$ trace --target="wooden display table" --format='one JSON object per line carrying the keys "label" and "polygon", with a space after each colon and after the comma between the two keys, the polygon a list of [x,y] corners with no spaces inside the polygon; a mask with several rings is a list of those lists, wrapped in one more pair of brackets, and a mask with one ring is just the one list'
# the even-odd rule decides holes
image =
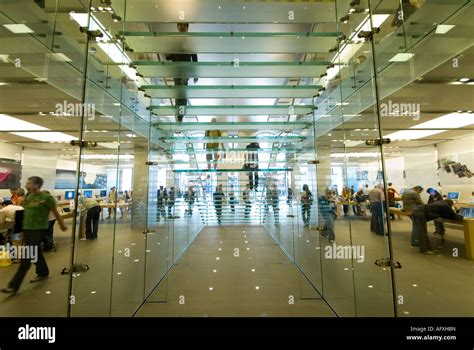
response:
{"label": "wooden display table", "polygon": [[[445,223],[445,227],[450,229],[459,230],[464,232],[464,236],[466,255],[466,259],[474,260],[474,219],[466,218],[462,221],[456,221],[444,219],[435,219],[438,221]],[[398,208],[389,208],[389,212],[395,214],[403,216],[410,216],[412,212],[408,211],[404,211]]]}

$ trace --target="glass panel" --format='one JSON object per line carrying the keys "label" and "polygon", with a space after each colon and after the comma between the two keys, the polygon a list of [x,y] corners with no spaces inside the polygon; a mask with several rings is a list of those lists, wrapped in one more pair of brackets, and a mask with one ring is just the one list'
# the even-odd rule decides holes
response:
{"label": "glass panel", "polygon": [[250,33],[246,32],[222,33],[187,33],[184,36],[179,33],[149,33],[128,33],[124,34],[125,40],[128,45],[133,48],[134,52],[159,52],[164,54],[173,53],[189,52],[191,47],[193,53],[230,53],[234,54],[243,53],[325,53],[335,46],[338,33],[326,32],[328,33],[274,33],[254,32]]}
{"label": "glass panel", "polygon": [[[471,219],[458,217],[455,211],[467,214],[471,205],[473,183],[471,173],[473,165],[473,95],[472,78],[474,74],[472,41],[474,32],[471,19],[474,14],[473,4],[466,1],[426,1],[413,4],[405,4],[399,9],[400,17],[394,29],[405,44],[390,51],[380,42],[376,49],[378,64],[383,69],[380,76],[391,81],[381,89],[381,109],[383,136],[391,139],[390,145],[385,147],[387,154],[387,175],[395,191],[390,210],[393,217],[391,222],[393,259],[401,264],[402,268],[395,270],[397,316],[403,317],[470,316],[474,311],[472,305],[472,293],[474,289],[472,270],[473,248],[469,237]],[[406,60],[387,63],[396,54],[405,55]],[[442,200],[453,197],[456,203],[450,209],[450,203]],[[428,216],[425,211],[437,213]]]}
{"label": "glass panel", "polygon": [[[206,23],[291,23],[295,21],[301,23],[334,22],[335,10],[333,2],[278,3],[278,7],[273,3],[254,2],[254,1],[237,2],[229,0],[218,0],[206,1],[197,5],[193,0],[179,0],[172,3],[162,0],[150,2],[146,0],[136,0],[133,5],[127,4],[126,8],[127,20],[131,22],[177,22],[185,20],[191,23],[195,22]],[[349,1],[341,1],[343,7],[347,10]],[[124,11],[121,6],[117,6],[117,11],[120,16]]]}
{"label": "glass panel", "polygon": [[232,86],[226,85],[214,86],[167,86],[152,85],[140,87],[145,90],[147,94],[154,98],[286,98],[310,98],[316,95],[321,87],[317,85],[313,86],[258,86],[254,85],[240,86]]}
{"label": "glass panel", "polygon": [[318,62],[239,62],[238,64],[234,62],[133,62],[131,66],[135,67],[140,74],[146,77],[157,77],[165,78],[169,77],[180,78],[192,78],[196,77],[203,78],[241,78],[245,77],[250,78],[272,78],[292,77],[297,78],[316,77],[324,73],[326,69],[331,63],[323,60]]}
{"label": "glass panel", "polygon": [[[292,114],[301,115],[310,113],[314,108],[312,105],[308,106],[243,106],[230,106],[222,105],[220,106],[189,106],[185,108],[184,113],[187,116],[207,116],[211,114],[215,114],[223,116],[230,116],[239,115],[243,116],[248,115],[281,115],[290,110]],[[162,116],[177,115],[180,107],[168,106],[152,106],[149,107],[155,115]]]}

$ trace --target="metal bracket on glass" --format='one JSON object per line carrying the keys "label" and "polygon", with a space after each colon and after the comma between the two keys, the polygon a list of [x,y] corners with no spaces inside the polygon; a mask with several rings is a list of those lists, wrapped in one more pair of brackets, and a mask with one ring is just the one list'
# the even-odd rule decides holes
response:
{"label": "metal bracket on glass", "polygon": [[361,39],[365,39],[367,41],[372,40],[374,34],[378,33],[380,32],[380,28],[376,27],[372,29],[374,30],[368,31],[360,31],[357,36]]}
{"label": "metal bracket on glass", "polygon": [[308,161],[308,164],[311,165],[315,165],[320,163],[320,161],[318,160],[312,160]]}
{"label": "metal bracket on glass", "polygon": [[80,27],[80,31],[88,36],[89,41],[90,40],[98,38],[102,38],[104,34],[99,30],[90,30],[86,27]]}
{"label": "metal bracket on glass", "polygon": [[97,142],[93,141],[74,140],[73,140],[70,143],[71,146],[78,146],[82,148],[92,148],[97,146]]}
{"label": "metal bracket on glass", "polygon": [[145,162],[146,165],[151,166],[157,166],[158,164],[158,162],[152,161],[149,161]]}
{"label": "metal bracket on glass", "polygon": [[378,259],[375,261],[375,265],[379,266],[377,267],[390,268],[388,267],[395,268],[402,268],[402,266],[400,262],[398,261],[392,261],[391,259],[387,258],[381,258],[383,259]]}
{"label": "metal bracket on glass", "polygon": [[390,138],[381,138],[383,139],[378,139],[366,140],[365,143],[368,146],[380,146],[384,144],[388,144],[391,142]]}

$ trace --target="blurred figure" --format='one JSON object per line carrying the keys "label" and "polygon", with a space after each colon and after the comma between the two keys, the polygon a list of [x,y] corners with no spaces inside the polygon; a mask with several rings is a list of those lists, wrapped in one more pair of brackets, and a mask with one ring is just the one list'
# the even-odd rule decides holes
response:
{"label": "blurred figure", "polygon": [[274,184],[269,188],[267,190],[267,197],[268,205],[272,207],[272,209],[274,216],[274,221],[275,225],[279,225],[279,194],[278,189],[276,184]]}
{"label": "blurred figure", "polygon": [[171,187],[167,198],[168,216],[169,219],[174,219],[175,217],[173,211],[175,203],[176,197],[176,192],[175,187]]}
{"label": "blurred figure", "polygon": [[293,191],[291,187],[288,187],[287,198],[287,204],[291,209],[292,205],[293,199],[294,196]]}
{"label": "blurred figure", "polygon": [[[395,198],[396,196],[400,197],[400,195],[398,191],[394,188],[392,183],[390,182],[389,181],[387,190],[388,198],[388,203],[389,207],[395,208],[396,204]],[[395,215],[392,213],[390,213],[390,217],[393,221],[395,219]]]}
{"label": "blurred figure", "polygon": [[28,178],[26,186],[28,193],[23,202],[24,211],[23,234],[23,246],[30,248],[30,257],[22,257],[20,265],[17,272],[10,281],[7,287],[2,290],[4,293],[13,294],[17,292],[22,282],[30,267],[33,261],[36,265],[36,272],[37,276],[29,282],[34,283],[46,279],[49,275],[49,270],[45,259],[40,247],[41,242],[45,233],[48,228],[48,220],[49,212],[53,211],[62,231],[66,231],[67,229],[57,209],[56,202],[52,196],[44,193],[40,190],[43,184],[43,179],[37,176],[33,176]]}
{"label": "blurred figure", "polygon": [[[47,252],[56,251],[56,245],[54,241],[53,234],[54,236],[54,226],[56,222],[56,218],[53,211],[50,211],[48,218],[48,228],[44,236],[42,241],[43,243],[43,252]],[[58,206],[58,202],[56,198],[53,197],[56,205],[57,208]],[[50,195],[52,194],[48,191],[44,190],[43,193]],[[60,209],[57,210],[61,213]]]}
{"label": "blurred figure", "polygon": [[258,164],[259,160],[258,156],[258,152],[260,149],[259,143],[253,142],[246,146],[244,169],[250,170],[248,174],[249,182],[251,190],[255,189],[256,192],[258,189],[258,184],[259,180],[258,173]]}
{"label": "blurred figure", "polygon": [[218,222],[218,224],[221,224],[222,218],[222,207],[225,201],[225,195],[222,189],[222,185],[218,185],[213,195],[214,204],[217,218]]}
{"label": "blurred figure", "polygon": [[357,215],[362,217],[367,220],[366,205],[366,203],[365,203],[367,199],[363,192],[363,189],[359,189],[359,191],[355,194],[354,198],[357,203],[356,208]]}
{"label": "blurred figure", "polygon": [[[25,209],[21,206],[18,206],[13,204],[12,200],[6,200],[1,203],[0,216],[0,224],[10,223],[15,222],[16,214],[17,211],[22,211]],[[5,244],[6,239],[10,242],[12,239],[13,229],[9,229],[6,238],[0,232],[0,244]]]}
{"label": "blurred figure", "polygon": [[383,205],[385,198],[383,191],[381,189],[381,185],[376,185],[369,193],[368,198],[370,202],[371,206],[372,215],[371,220],[371,231],[376,233],[378,235],[384,235],[384,221],[383,217],[384,211],[384,205]]}
{"label": "blurred figure", "polygon": [[196,196],[193,186],[188,186],[188,190],[185,192],[184,197],[185,202],[188,204],[188,208],[187,211],[190,217],[193,213],[193,206],[196,200]]}
{"label": "blurred figure", "polygon": [[[421,199],[420,195],[424,188],[418,185],[414,187],[403,192],[401,199],[403,204],[403,211],[412,212],[418,205],[423,205],[423,201]],[[415,227],[412,214],[409,217],[412,222],[411,243],[412,246],[418,246],[418,241],[419,239]]]}
{"label": "blurred figure", "polygon": [[166,189],[162,186],[161,185],[159,189],[157,192],[157,219],[158,223],[160,220],[160,216],[161,216],[165,217],[166,215],[165,207],[167,200],[167,193]]}
{"label": "blurred figure", "polygon": [[[166,55],[166,59],[175,62],[198,62],[198,58],[197,54],[177,53]],[[177,114],[177,122],[180,123],[182,122],[185,114],[185,109],[188,104],[187,98],[175,98],[175,105],[178,109]],[[183,86],[188,86],[188,78],[174,78],[174,84],[176,87]],[[189,23],[178,23],[177,28],[178,32],[183,33],[188,32],[189,28]],[[198,78],[194,78],[194,83],[197,83]]]}
{"label": "blurred figure", "polygon": [[[209,171],[213,165],[214,170],[217,169],[217,163],[219,159],[219,145],[221,145],[225,153],[225,148],[223,143],[215,142],[205,143],[204,147],[207,149],[206,157],[208,164]],[[205,137],[216,138],[221,137],[223,133],[219,130],[216,129],[212,130],[205,130]],[[211,122],[216,123],[218,119],[212,118]]]}
{"label": "blurred figure", "polygon": [[23,202],[26,195],[26,193],[24,189],[20,188],[18,188],[15,193],[16,194],[15,199],[15,200],[11,202],[16,205],[23,206]]}
{"label": "blurred figure", "polygon": [[[428,188],[427,192],[429,195],[428,204],[431,203],[443,200],[443,196],[441,194],[437,189],[432,188]],[[441,238],[441,243],[444,243],[445,229],[444,223],[436,220],[434,221],[435,229],[434,235],[435,234],[439,234]]]}
{"label": "blurred figure", "polygon": [[245,189],[243,192],[243,196],[242,198],[244,202],[245,206],[244,218],[247,219],[249,219],[249,215],[251,210],[251,197],[250,193],[251,189],[250,184],[247,184]]}
{"label": "blurred figure", "polygon": [[347,216],[349,212],[349,205],[351,197],[351,190],[346,186],[343,187],[341,198],[342,197],[343,202],[347,202],[347,204],[343,204],[343,208],[344,216]]}
{"label": "blurred figure", "polygon": [[307,184],[304,184],[302,190],[300,198],[300,200],[302,208],[302,219],[305,227],[309,227],[310,222],[311,206],[313,202],[313,197],[311,192]]}
{"label": "blurred figure", "polygon": [[228,191],[229,202],[232,213],[235,213],[235,207],[236,199],[235,195],[234,186],[235,185],[231,184],[229,192]]}
{"label": "blurred figure", "polygon": [[321,236],[328,238],[329,242],[334,242],[335,238],[333,213],[331,206],[327,196],[323,195],[318,196],[318,203],[319,223],[320,221],[319,228]]}
{"label": "blurred figure", "polygon": [[453,200],[448,199],[446,200],[437,201],[430,203],[415,207],[413,211],[413,218],[415,229],[419,238],[419,248],[421,253],[432,255],[435,253],[432,248],[427,232],[427,221],[435,220],[439,218],[457,221],[463,221],[463,216],[456,214],[452,208],[454,204]]}
{"label": "blurred figure", "polygon": [[110,205],[112,206],[108,208],[108,215],[107,219],[111,219],[111,214],[113,211],[114,215],[114,220],[116,216],[116,210],[117,196],[116,187],[114,186],[115,187],[111,187],[108,197],[108,205]]}
{"label": "blurred figure", "polygon": [[98,238],[98,228],[100,216],[101,208],[99,203],[96,199],[90,198],[80,195],[78,199],[78,204],[82,212],[86,212],[85,233],[86,239],[90,240]]}

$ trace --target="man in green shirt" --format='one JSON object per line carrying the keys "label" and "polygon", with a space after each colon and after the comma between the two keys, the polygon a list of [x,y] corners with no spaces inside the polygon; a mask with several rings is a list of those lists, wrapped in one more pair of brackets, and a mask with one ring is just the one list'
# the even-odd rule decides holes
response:
{"label": "man in green shirt", "polygon": [[48,277],[49,271],[46,261],[40,248],[40,245],[47,230],[49,222],[48,218],[50,210],[54,214],[62,231],[66,231],[67,229],[57,209],[56,201],[51,195],[40,191],[43,184],[43,179],[37,176],[33,176],[27,179],[26,188],[28,192],[22,204],[24,208],[23,236],[23,245],[29,248],[29,252],[36,252],[35,256],[21,257],[21,262],[17,272],[6,287],[1,291],[8,294],[13,294],[17,292],[24,278],[30,267],[33,261],[36,265],[36,272],[37,276],[29,282],[34,283],[40,281]]}

